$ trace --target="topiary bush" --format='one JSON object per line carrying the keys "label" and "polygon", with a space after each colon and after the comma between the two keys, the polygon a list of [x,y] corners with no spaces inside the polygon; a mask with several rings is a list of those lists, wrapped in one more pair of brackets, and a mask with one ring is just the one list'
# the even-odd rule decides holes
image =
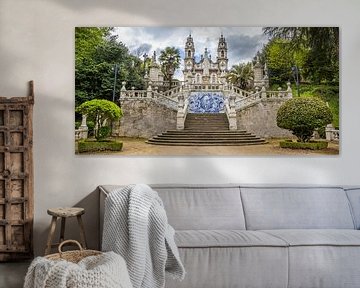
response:
{"label": "topiary bush", "polygon": [[307,142],[311,139],[314,129],[321,128],[332,122],[332,115],[331,111],[324,101],[317,98],[307,98],[297,97],[289,100],[282,105],[279,109],[277,113],[277,126],[286,129],[291,130],[293,134],[297,137],[299,142]]}
{"label": "topiary bush", "polygon": [[90,101],[86,101],[76,108],[76,112],[87,115],[88,119],[94,121],[97,127],[97,131],[95,131],[95,138],[99,140],[104,138],[104,133],[99,132],[103,130],[108,130],[101,127],[107,127],[110,121],[117,120],[123,115],[120,107],[114,103],[110,101],[101,99],[95,99]]}

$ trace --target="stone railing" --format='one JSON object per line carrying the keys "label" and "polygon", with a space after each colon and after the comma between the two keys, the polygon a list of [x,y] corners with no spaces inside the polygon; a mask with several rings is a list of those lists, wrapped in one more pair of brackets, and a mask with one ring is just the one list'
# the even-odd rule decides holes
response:
{"label": "stone railing", "polygon": [[169,108],[174,110],[178,110],[178,100],[174,98],[167,97],[162,94],[158,92],[154,91],[153,93],[152,91],[152,97],[149,98],[152,98],[157,102],[160,104],[162,104]]}
{"label": "stone railing", "polygon": [[148,97],[148,91],[146,90],[137,90],[131,89],[133,90],[122,90],[120,93],[120,98],[144,98]]}
{"label": "stone railing", "polygon": [[75,129],[75,140],[87,139],[88,137],[88,127],[86,121],[86,115],[82,115],[82,122],[79,128],[77,129]]}
{"label": "stone railing", "polygon": [[339,134],[339,130],[334,128],[331,123],[328,125],[327,125],[325,129],[326,139],[328,141],[339,141],[340,136]]}
{"label": "stone railing", "polygon": [[176,96],[182,91],[183,87],[184,86],[179,86],[175,87],[162,93],[164,96],[168,97],[172,97]]}
{"label": "stone railing", "polygon": [[232,130],[237,130],[237,122],[235,106],[235,100],[236,96],[234,95],[232,95],[225,99],[225,111],[228,119],[229,125],[229,129]]}
{"label": "stone railing", "polygon": [[178,102],[177,121],[177,130],[184,130],[185,125],[185,121],[188,111],[188,104],[189,106],[188,98],[185,99],[184,95],[182,94],[181,93],[178,97]]}
{"label": "stone railing", "polygon": [[237,98],[240,97],[240,98],[245,97],[251,96],[252,92],[244,90],[238,87],[231,85],[232,86],[228,87],[228,90],[236,94]]}
{"label": "stone railing", "polygon": [[289,83],[288,82],[288,86],[286,90],[281,90],[281,88],[280,88],[276,91],[266,91],[266,87],[265,89],[264,85],[261,89],[257,88],[255,93],[247,94],[245,97],[237,98],[235,102],[235,107],[236,111],[243,109],[259,102],[273,99],[286,100],[292,98],[292,91]]}
{"label": "stone railing", "polygon": [[220,91],[224,90],[224,85],[219,83],[217,84],[210,84],[212,83],[204,84],[197,84],[194,83],[190,84],[186,84],[185,83],[184,88],[191,91]]}

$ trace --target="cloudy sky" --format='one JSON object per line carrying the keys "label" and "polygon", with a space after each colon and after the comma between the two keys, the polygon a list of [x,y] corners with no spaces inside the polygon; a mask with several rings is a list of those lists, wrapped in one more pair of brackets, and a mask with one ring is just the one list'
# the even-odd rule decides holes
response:
{"label": "cloudy sky", "polygon": [[[263,36],[261,27],[116,27],[115,32],[118,36],[119,41],[123,42],[129,49],[133,55],[141,56],[146,52],[150,57],[155,50],[158,57],[161,50],[168,46],[173,46],[179,48],[182,59],[184,56],[184,48],[187,36],[191,33],[195,46],[195,56],[198,61],[200,59],[200,55],[204,53],[205,46],[207,48],[214,61],[216,60],[218,39],[222,33],[226,39],[228,46],[229,69],[233,65],[242,62],[246,62],[251,60],[267,41],[267,37]],[[182,79],[182,74],[183,64],[181,61],[181,66],[175,75],[178,79]]]}

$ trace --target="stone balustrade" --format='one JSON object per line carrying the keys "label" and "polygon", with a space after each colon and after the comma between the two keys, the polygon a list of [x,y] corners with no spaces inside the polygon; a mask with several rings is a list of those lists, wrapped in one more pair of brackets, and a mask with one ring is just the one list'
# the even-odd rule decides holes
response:
{"label": "stone balustrade", "polygon": [[146,90],[128,90],[124,91],[121,91],[120,96],[120,98],[144,98],[148,97],[148,91]]}
{"label": "stone balustrade", "polygon": [[164,92],[159,92],[156,88],[153,89],[153,83],[149,83],[147,90],[136,90],[133,88],[130,90],[126,90],[125,85],[124,81],[120,94],[120,99],[150,99],[171,109],[177,111],[177,129],[184,129],[185,120],[189,104],[188,99],[190,92],[205,91],[222,92],[225,99],[225,111],[229,121],[229,130],[237,130],[236,112],[262,101],[273,100],[271,99],[286,100],[292,98],[292,91],[289,83],[287,83],[287,89],[283,91],[280,87],[277,91],[267,91],[265,86],[260,87],[255,87],[255,91],[247,91],[230,84],[223,84],[219,83],[215,84],[190,84],[187,82],[178,82],[179,85],[171,89]]}
{"label": "stone balustrade", "polygon": [[236,111],[235,106],[236,108],[235,102],[236,96],[234,95],[230,95],[229,97],[225,99],[225,110],[229,123],[229,129],[232,130],[237,130],[237,124]]}
{"label": "stone balustrade", "polygon": [[86,115],[82,115],[82,121],[80,127],[77,129],[75,129],[75,140],[87,139],[88,137],[88,128],[86,120],[87,120],[87,116]]}
{"label": "stone balustrade", "polygon": [[339,130],[334,128],[332,124],[328,124],[325,129],[326,139],[328,141],[339,141]]}
{"label": "stone balustrade", "polygon": [[183,94],[180,94],[178,97],[178,102],[177,121],[177,130],[184,130],[185,124],[185,120],[187,115],[189,102],[187,97],[186,100]]}

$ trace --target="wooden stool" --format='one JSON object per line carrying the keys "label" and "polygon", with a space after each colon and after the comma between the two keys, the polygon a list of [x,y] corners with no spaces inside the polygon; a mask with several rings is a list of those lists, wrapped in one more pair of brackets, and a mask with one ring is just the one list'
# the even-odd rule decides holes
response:
{"label": "wooden stool", "polygon": [[[81,243],[84,249],[87,247],[85,235],[84,227],[81,216],[85,213],[84,208],[72,207],[74,208],[51,208],[47,210],[47,213],[52,216],[51,224],[46,247],[45,254],[46,255],[50,254],[52,247],[56,247],[64,240],[65,226],[66,222],[66,218],[73,217],[77,217],[78,222],[80,230]],[[58,243],[52,243],[53,238],[56,227],[58,217],[62,218],[61,219],[60,242]]]}

